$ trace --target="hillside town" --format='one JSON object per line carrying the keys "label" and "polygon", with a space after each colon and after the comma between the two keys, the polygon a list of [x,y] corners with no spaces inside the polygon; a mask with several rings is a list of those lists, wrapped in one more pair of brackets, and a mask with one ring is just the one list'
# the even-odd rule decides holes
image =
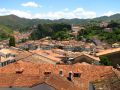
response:
{"label": "hillside town", "polygon": [[1,0],[0,5],[0,90],[120,90],[120,0]]}
{"label": "hillside town", "polygon": [[[29,34],[25,34],[15,34],[16,44],[14,47],[8,45],[9,41],[5,40],[0,42],[0,88],[1,90],[5,89],[9,90],[13,89],[18,90],[32,90],[74,90],[72,89],[81,90],[120,90],[120,60],[119,62],[120,54],[120,45],[116,43],[108,46],[106,43],[96,44],[94,42],[78,41],[74,39],[70,40],[62,40],[64,41],[57,40],[53,40],[49,37],[46,37],[39,40],[28,40],[24,42],[19,42],[24,38],[28,38]],[[77,35],[78,33],[81,29],[79,26],[75,26],[75,28],[72,24],[72,34]],[[108,62],[102,63],[101,61],[101,57],[106,57],[107,56],[110,63],[111,61],[111,64],[107,66]],[[82,29],[84,29],[83,26]]]}

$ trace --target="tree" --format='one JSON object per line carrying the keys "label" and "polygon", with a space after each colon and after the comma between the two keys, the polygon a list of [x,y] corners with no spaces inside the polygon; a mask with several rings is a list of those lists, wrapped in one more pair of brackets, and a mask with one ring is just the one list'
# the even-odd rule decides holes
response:
{"label": "tree", "polygon": [[104,57],[100,57],[100,61],[101,65],[111,66],[112,64],[108,59],[108,57],[102,56]]}
{"label": "tree", "polygon": [[119,27],[119,23],[113,20],[112,19],[108,26],[110,28],[112,28]]}
{"label": "tree", "polygon": [[[30,39],[35,40],[37,40],[43,38],[47,36],[54,37],[55,34],[61,31],[62,31],[66,32],[64,33],[67,34],[65,33],[71,30],[71,26],[68,24],[60,24],[53,23],[49,24],[39,24],[36,30],[33,31],[30,36]],[[60,34],[60,36],[61,36],[61,35]],[[66,36],[66,35],[65,35],[65,36]]]}
{"label": "tree", "polygon": [[14,36],[11,36],[9,40],[9,46],[14,46],[15,48],[15,40]]}
{"label": "tree", "polygon": [[70,38],[70,36],[68,32],[64,31],[60,31],[58,32],[53,35],[53,39],[64,40],[66,40]]}

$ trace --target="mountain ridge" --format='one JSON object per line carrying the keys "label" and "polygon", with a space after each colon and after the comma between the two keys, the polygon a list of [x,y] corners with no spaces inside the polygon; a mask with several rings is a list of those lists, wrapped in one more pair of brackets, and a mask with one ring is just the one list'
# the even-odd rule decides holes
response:
{"label": "mountain ridge", "polygon": [[22,18],[12,14],[10,15],[0,16],[0,24],[6,25],[7,26],[13,29],[13,30],[24,29],[31,26],[39,24],[54,23],[60,23],[75,24],[79,24],[77,25],[82,24],[80,25],[89,23],[94,22],[95,22],[95,23],[104,21],[106,22],[110,22],[112,20],[120,22],[120,14],[118,14],[120,13],[109,16],[104,16],[98,17],[91,19],[80,19],[76,18],[70,19],[60,19],[56,20],[44,19],[30,19]]}

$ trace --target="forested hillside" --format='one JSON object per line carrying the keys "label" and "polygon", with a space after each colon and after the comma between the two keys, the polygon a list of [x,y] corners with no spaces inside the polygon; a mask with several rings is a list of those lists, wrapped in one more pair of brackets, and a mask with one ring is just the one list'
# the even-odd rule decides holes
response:
{"label": "forested hillside", "polygon": [[72,24],[76,24],[80,25],[78,24],[84,25],[92,23],[90,24],[96,24],[102,21],[109,22],[112,20],[119,22],[120,22],[120,14],[116,14],[109,17],[105,16],[104,16],[92,19],[77,19],[79,18],[71,19],[60,19],[56,20],[42,19],[31,19],[21,18],[17,16],[14,15],[0,16],[0,24],[6,25],[7,26],[13,29],[14,30],[19,30],[24,31],[28,30],[29,27],[32,26],[40,24],[44,24],[57,23],[63,23]]}
{"label": "forested hillside", "polygon": [[[61,19],[57,20],[41,19],[31,19],[21,18],[17,16],[14,15],[0,16],[0,25],[1,23],[0,30],[0,40],[9,37],[9,35],[13,32],[11,31],[16,31],[16,30],[21,32],[25,32],[31,30],[30,32],[33,31],[30,36],[30,39],[40,39],[44,37],[49,36],[53,39],[58,39],[62,40],[63,39],[67,39],[71,37],[73,37],[69,34],[69,30],[71,30],[71,26],[72,24],[76,25],[80,25],[84,27],[85,27],[84,33],[79,33],[78,37],[79,41],[81,38],[84,38],[89,41],[92,40],[93,37],[96,36],[102,41],[112,42],[116,42],[120,41],[120,14],[116,14],[111,16],[110,17],[104,16],[92,19]],[[104,31],[104,28],[99,27],[99,24],[104,21],[110,24],[105,28],[110,28],[112,29],[112,33]],[[111,24],[111,21],[115,21],[113,22]],[[35,25],[35,29],[34,27]]]}
{"label": "forested hillside", "polygon": [[0,40],[3,40],[9,38],[9,36],[13,34],[13,30],[3,25],[0,25]]}
{"label": "forested hillside", "polygon": [[91,41],[95,38],[100,39],[98,40],[104,41],[108,43],[111,43],[120,42],[120,23],[119,22],[111,21],[111,23],[110,21],[106,27],[102,27],[95,25],[91,26],[87,26],[83,31],[82,29],[80,33],[79,31],[78,39],[80,40],[84,38],[88,41]]}

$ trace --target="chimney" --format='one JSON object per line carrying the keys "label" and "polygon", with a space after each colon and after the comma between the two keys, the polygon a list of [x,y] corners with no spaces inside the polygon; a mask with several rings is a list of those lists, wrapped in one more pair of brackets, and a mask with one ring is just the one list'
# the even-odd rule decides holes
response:
{"label": "chimney", "polygon": [[47,71],[48,72],[45,71],[44,73],[45,77],[49,77],[51,74],[51,72]]}
{"label": "chimney", "polygon": [[24,70],[23,68],[16,68],[16,74],[22,74]]}
{"label": "chimney", "polygon": [[25,69],[21,67],[20,64],[21,63],[15,62],[15,66],[16,70],[15,69],[16,74],[22,74],[24,70]]}
{"label": "chimney", "polygon": [[93,51],[93,55],[96,56],[96,48],[94,48]]}
{"label": "chimney", "polygon": [[1,61],[1,54],[0,56],[0,63]]}
{"label": "chimney", "polygon": [[72,75],[73,77],[72,72],[73,71],[70,71],[68,77],[66,78],[70,81],[72,81]]}
{"label": "chimney", "polygon": [[63,71],[64,70],[60,69],[59,74],[61,76],[63,76]]}

